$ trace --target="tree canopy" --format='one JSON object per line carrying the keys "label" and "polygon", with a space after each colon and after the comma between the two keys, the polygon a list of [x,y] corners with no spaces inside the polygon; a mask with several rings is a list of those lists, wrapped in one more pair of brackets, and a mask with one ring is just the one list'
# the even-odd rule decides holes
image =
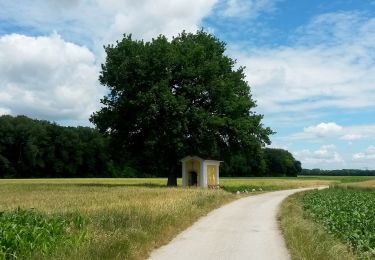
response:
{"label": "tree canopy", "polygon": [[20,116],[14,117],[8,115],[4,116],[0,116],[0,178],[5,178],[58,177],[108,177],[113,176],[110,171],[111,161],[108,152],[108,140],[100,134],[97,130],[86,127],[63,127],[46,121],[34,120],[24,116]]}
{"label": "tree canopy", "polygon": [[225,44],[203,30],[195,33],[182,33],[170,41],[162,35],[148,42],[132,39],[131,35],[126,35],[114,45],[104,47],[107,55],[100,74],[100,83],[109,89],[109,93],[101,101],[103,107],[89,118],[100,131],[111,137],[112,147],[117,155],[117,160],[139,171],[159,176],[168,171],[168,185],[175,185],[178,172],[178,160],[187,155],[193,155],[224,160],[226,165],[225,170],[230,171],[239,158],[246,166],[245,171],[255,173],[261,171],[261,146],[271,143],[269,137],[273,130],[261,124],[263,116],[255,113],[253,109],[256,105],[250,94],[250,87],[245,80],[244,67],[236,68],[236,62],[225,54]]}
{"label": "tree canopy", "polygon": [[295,159],[291,153],[286,150],[282,149],[268,148],[263,149],[263,159],[265,163],[265,168],[264,170],[265,176],[284,176],[295,177],[302,172],[301,162]]}

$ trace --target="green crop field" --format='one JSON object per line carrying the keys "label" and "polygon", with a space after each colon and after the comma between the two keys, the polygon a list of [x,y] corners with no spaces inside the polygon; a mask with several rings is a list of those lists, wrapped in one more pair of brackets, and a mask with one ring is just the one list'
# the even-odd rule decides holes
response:
{"label": "green crop field", "polygon": [[307,192],[302,200],[304,210],[318,223],[325,227],[325,229],[336,236],[341,240],[350,243],[351,247],[361,255],[375,259],[375,193],[366,191],[345,189],[326,189],[328,190]]}
{"label": "green crop field", "polygon": [[375,259],[375,198],[374,185],[375,183],[373,178],[368,179],[362,182],[335,183],[328,189],[303,192],[288,197],[282,204],[279,213],[279,217],[282,230],[293,259],[341,259]]}

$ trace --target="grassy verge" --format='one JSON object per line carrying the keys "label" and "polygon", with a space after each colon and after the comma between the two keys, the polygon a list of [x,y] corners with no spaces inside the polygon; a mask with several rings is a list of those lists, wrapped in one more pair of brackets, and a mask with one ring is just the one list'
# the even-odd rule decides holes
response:
{"label": "grassy verge", "polygon": [[232,192],[241,191],[239,192],[247,191],[249,192],[262,190],[264,191],[268,191],[299,188],[314,187],[324,185],[329,185],[337,183],[341,183],[339,179],[327,179],[295,177],[286,177],[282,178],[220,178],[220,185],[223,189],[227,191]]}
{"label": "grassy verge", "polygon": [[57,248],[64,248],[64,250],[73,250],[78,247],[84,242],[86,235],[84,228],[84,221],[79,215],[73,216],[47,216],[34,210],[28,210],[17,209],[0,213],[0,259],[33,259],[50,258]]}
{"label": "grassy verge", "polygon": [[279,216],[281,228],[289,251],[293,259],[316,260],[323,260],[327,259],[338,260],[343,260],[356,259],[356,256],[352,253],[347,245],[341,242],[332,235],[326,232],[323,227],[315,222],[310,218],[308,218],[304,212],[301,200],[304,193],[298,193],[289,197],[283,202],[279,211]]}
{"label": "grassy verge", "polygon": [[71,185],[65,184],[56,185],[52,184],[2,184],[0,190],[0,211],[11,211],[18,207],[25,209],[35,208],[44,215],[52,217],[56,215],[65,216],[77,214],[88,221],[85,227],[87,234],[85,242],[74,250],[57,249],[54,258],[63,259],[143,259],[154,249],[170,241],[175,235],[189,226],[201,216],[218,207],[234,199],[235,195],[219,190],[213,190],[147,187]]}

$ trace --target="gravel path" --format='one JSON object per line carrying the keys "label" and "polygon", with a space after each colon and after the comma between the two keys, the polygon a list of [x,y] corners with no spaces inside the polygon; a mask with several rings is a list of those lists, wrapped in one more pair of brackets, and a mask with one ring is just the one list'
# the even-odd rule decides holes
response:
{"label": "gravel path", "polygon": [[155,260],[186,260],[190,259],[197,260],[202,259],[206,260],[233,259],[276,260],[290,259],[281,233],[278,227],[277,218],[277,210],[282,201],[288,196],[292,194],[307,189],[294,189],[266,193],[248,197],[237,200],[211,212],[206,216],[200,219],[189,228],[181,233],[168,244],[156,250],[151,254],[150,259]]}

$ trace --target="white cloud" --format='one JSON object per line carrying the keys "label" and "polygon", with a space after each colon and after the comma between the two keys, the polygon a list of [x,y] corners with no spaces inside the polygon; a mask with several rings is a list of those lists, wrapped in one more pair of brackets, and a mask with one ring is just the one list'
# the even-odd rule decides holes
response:
{"label": "white cloud", "polygon": [[342,135],[344,136],[340,137],[340,139],[350,141],[358,140],[363,139],[367,137],[366,135],[358,134],[345,134],[347,135]]}
{"label": "white cloud", "polygon": [[246,19],[253,19],[257,18],[260,13],[265,13],[274,11],[276,3],[281,0],[227,0],[220,6],[220,10],[219,14],[226,17],[246,17]]}
{"label": "white cloud", "polygon": [[89,115],[99,107],[99,100],[104,94],[104,88],[99,88],[97,82],[98,72],[93,53],[86,48],[64,41],[57,33],[47,37],[29,37],[16,34],[0,36],[0,109],[2,113],[21,114],[33,117],[54,120],[77,120],[88,119]]}
{"label": "white cloud", "polygon": [[304,129],[304,133],[315,136],[320,137],[328,137],[330,136],[339,134],[342,130],[343,128],[335,123],[334,122],[330,122],[328,123],[321,123],[315,126],[310,126]]}
{"label": "white cloud", "polygon": [[373,146],[369,146],[365,152],[362,152],[353,154],[352,159],[354,161],[374,161],[375,159],[375,146],[371,145]]}
{"label": "white cloud", "polygon": [[345,126],[341,126],[333,122],[325,123],[323,122],[316,125],[309,126],[304,128],[303,132],[293,134],[288,138],[300,140],[304,139],[306,140],[311,139],[315,139],[319,138],[322,139],[327,138],[344,140],[349,141],[354,141],[362,139],[375,139],[375,125],[361,125]]}
{"label": "white cloud", "polygon": [[254,48],[247,52],[233,52],[241,64],[246,66],[247,79],[252,87],[252,91],[261,111],[266,114],[292,112],[305,114],[311,111],[324,108],[346,108],[355,109],[375,107],[375,55],[375,18],[368,18],[361,13],[332,13],[319,16],[312,20],[310,24],[305,27],[300,28],[294,40],[295,44],[290,46],[282,46],[275,48]]}
{"label": "white cloud", "polygon": [[100,49],[103,44],[108,44],[120,39],[124,33],[131,33],[137,38],[143,38],[148,40],[161,34],[169,36],[175,35],[183,30],[192,31],[199,29],[201,19],[210,13],[217,0],[197,0],[193,1],[187,0],[172,1],[166,0],[141,0],[137,1],[127,0],[75,0],[53,1],[35,0],[32,5],[25,5],[24,3],[15,1],[5,1],[0,4],[0,16],[3,21],[9,21],[16,26],[25,27],[31,32],[35,31],[39,34],[48,34],[55,30],[66,39]]}
{"label": "white cloud", "polygon": [[8,108],[4,108],[0,107],[0,116],[3,115],[11,114],[11,110]]}
{"label": "white cloud", "polygon": [[[109,44],[121,39],[124,33],[128,34],[132,33],[134,38],[149,40],[153,37],[163,34],[170,38],[183,30],[192,31],[199,29],[201,20],[210,13],[217,0],[198,0],[194,1],[186,0],[173,1],[165,0],[142,0],[138,1],[126,0],[54,0],[48,1],[36,0],[31,4],[26,4],[22,1],[0,1],[0,22],[27,32],[28,36],[19,34],[1,36],[0,41],[0,114],[23,114],[38,118],[53,120],[65,120],[72,124],[82,121],[87,122],[89,115],[99,107],[99,100],[104,95],[105,89],[98,86],[99,65],[103,60],[104,56],[103,45]],[[39,37],[33,37],[29,35],[43,35]],[[2,32],[0,27],[0,36]]]}
{"label": "white cloud", "polygon": [[111,13],[115,14],[108,31],[104,37],[104,42],[110,42],[120,38],[123,33],[132,33],[138,38],[150,39],[164,33],[168,38],[177,34],[183,30],[190,31],[196,31],[199,27],[202,18],[209,14],[216,1],[217,0],[206,0],[190,1],[186,0],[178,1],[161,0],[157,1],[152,0],[136,1],[126,1],[120,4],[119,1],[109,1],[119,5],[113,5],[106,0],[100,0],[100,6],[105,9],[112,8]]}
{"label": "white cloud", "polygon": [[[375,18],[359,12],[339,12],[319,15],[314,18],[305,26],[301,27],[289,38],[288,45],[283,45],[276,47],[252,47],[236,46],[231,48],[230,54],[237,58],[239,64],[246,66],[245,72],[252,91],[253,96],[257,101],[259,113],[265,114],[265,121],[279,134],[271,139],[277,141],[278,146],[288,143],[293,142],[291,149],[306,168],[327,168],[331,169],[345,167],[374,167],[374,162],[362,162],[351,160],[354,153],[361,151],[363,144],[375,142],[375,125],[371,117],[375,107]],[[303,149],[313,145],[333,143],[338,147],[323,146],[318,149]],[[297,128],[301,129],[299,133],[295,133]],[[364,122],[359,125],[354,122]]]}
{"label": "white cloud", "polygon": [[344,164],[344,160],[342,156],[337,152],[336,147],[336,146],[331,144],[329,145],[325,145],[321,146],[318,150],[312,151],[308,150],[310,149],[305,149],[301,151],[295,152],[294,155],[296,159],[301,161],[303,165],[303,167],[310,168],[310,167],[325,166],[331,165]]}

